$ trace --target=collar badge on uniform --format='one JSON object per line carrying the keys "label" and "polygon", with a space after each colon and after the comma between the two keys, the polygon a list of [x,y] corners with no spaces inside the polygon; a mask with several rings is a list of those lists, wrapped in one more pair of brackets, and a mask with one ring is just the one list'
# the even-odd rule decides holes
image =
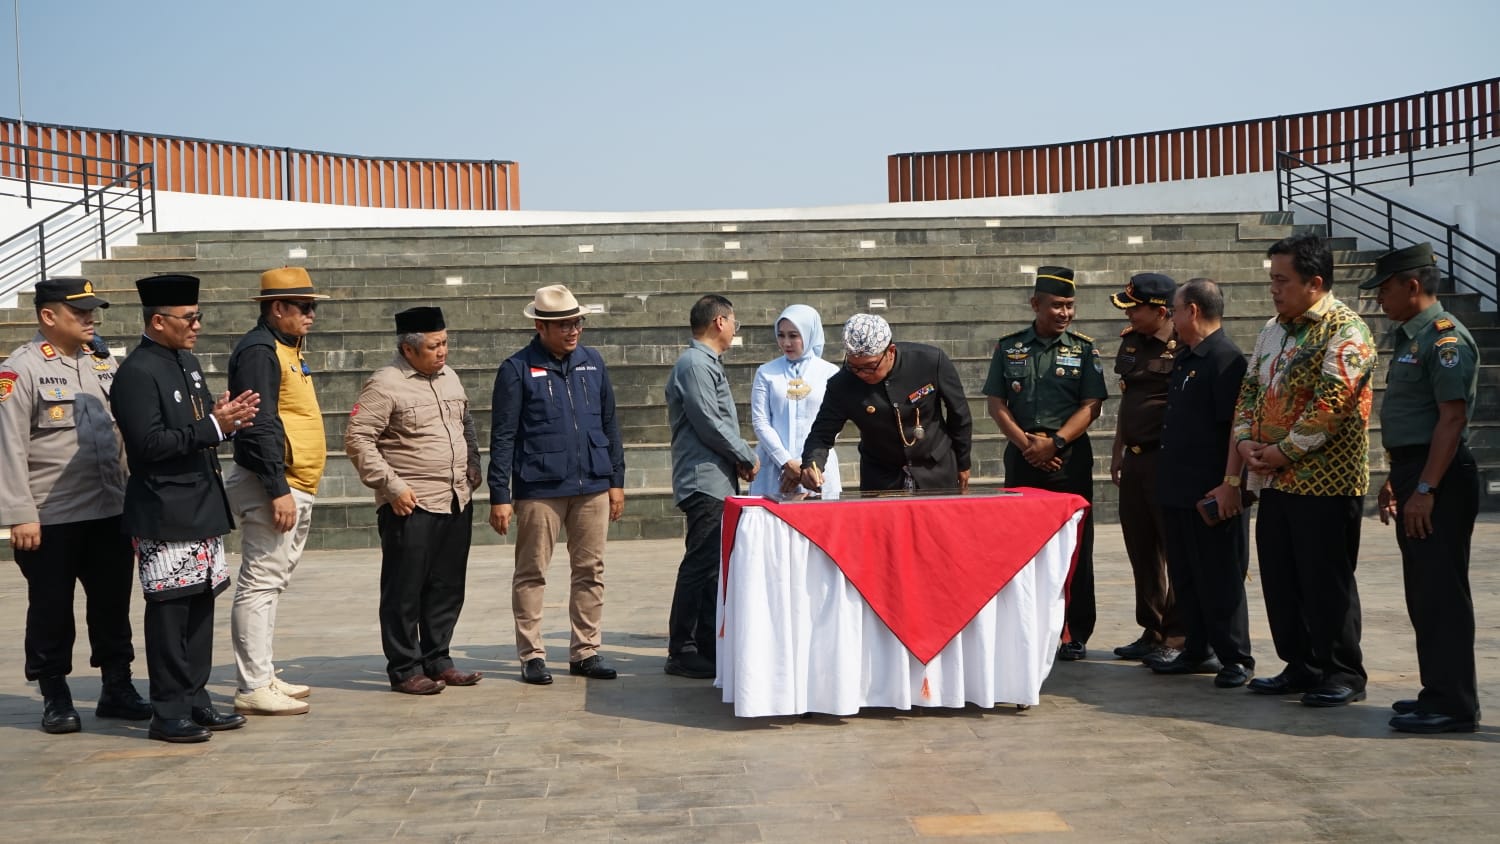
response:
{"label": "collar badge on uniform", "polygon": [[50,342],[43,342],[37,347],[46,359],[53,359],[58,357],[58,354],[56,350]]}

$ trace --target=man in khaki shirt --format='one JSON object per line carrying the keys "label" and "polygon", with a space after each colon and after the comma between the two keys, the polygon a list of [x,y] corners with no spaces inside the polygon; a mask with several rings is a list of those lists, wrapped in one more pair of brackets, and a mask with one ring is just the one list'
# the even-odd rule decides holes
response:
{"label": "man in khaki shirt", "polygon": [[375,490],[382,557],[379,621],[392,689],[409,694],[436,694],[449,685],[473,686],[482,674],[455,669],[448,648],[462,607],[472,528],[472,492],[481,479],[477,437],[465,392],[455,372],[446,365],[448,337],[440,308],[418,307],[395,314],[399,353],[392,363],[375,371],[360,392],[346,428],[345,449],[365,485]]}
{"label": "man in khaki shirt", "polygon": [[49,733],[75,732],[82,728],[65,678],[71,671],[75,636],[73,598],[75,581],[82,584],[86,598],[91,665],[101,668],[104,680],[95,715],[144,721],[153,711],[132,686],[130,665],[134,655],[129,614],[134,552],[120,525],[126,476],[119,437],[109,405],[109,392],[117,366],[109,351],[92,349],[98,309],[108,307],[85,278],[54,278],[38,283],[34,297],[39,333],[0,364],[0,523],[10,527],[14,557],[29,585],[25,645],[25,678],[37,681],[44,699],[42,728]]}

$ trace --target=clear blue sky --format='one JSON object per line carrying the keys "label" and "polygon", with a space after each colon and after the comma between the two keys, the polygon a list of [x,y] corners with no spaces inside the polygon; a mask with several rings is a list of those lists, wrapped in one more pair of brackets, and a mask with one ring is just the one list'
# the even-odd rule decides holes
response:
{"label": "clear blue sky", "polygon": [[[628,210],[802,206],[885,201],[885,155],[896,152],[1057,142],[1349,105],[1499,76],[1500,3],[1472,0],[1265,3],[1189,2],[832,1],[688,2],[525,2],[346,0],[146,0],[19,0],[24,111],[29,120],[375,155],[512,159],[522,163],[522,206],[533,209]],[[16,116],[13,2],[0,2],[0,113]]]}

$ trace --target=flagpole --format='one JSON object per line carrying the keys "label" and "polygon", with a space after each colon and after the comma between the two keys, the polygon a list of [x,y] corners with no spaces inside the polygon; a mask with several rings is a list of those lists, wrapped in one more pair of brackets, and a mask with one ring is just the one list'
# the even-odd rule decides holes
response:
{"label": "flagpole", "polygon": [[15,43],[16,70],[17,101],[21,144],[26,144],[26,122],[24,116],[24,108],[22,90],[22,67],[19,10],[20,0],[13,0],[14,37]]}

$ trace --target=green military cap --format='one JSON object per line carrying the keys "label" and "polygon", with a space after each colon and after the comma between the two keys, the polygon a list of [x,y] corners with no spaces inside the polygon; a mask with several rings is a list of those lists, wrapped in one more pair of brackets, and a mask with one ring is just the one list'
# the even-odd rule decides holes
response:
{"label": "green military cap", "polygon": [[1430,243],[1424,243],[1390,251],[1378,258],[1373,275],[1359,285],[1360,289],[1375,289],[1393,275],[1399,272],[1422,269],[1436,264]]}
{"label": "green military cap", "polygon": [[1073,269],[1059,266],[1043,266],[1038,268],[1034,288],[1034,293],[1044,293],[1064,297],[1076,297],[1076,289]]}

